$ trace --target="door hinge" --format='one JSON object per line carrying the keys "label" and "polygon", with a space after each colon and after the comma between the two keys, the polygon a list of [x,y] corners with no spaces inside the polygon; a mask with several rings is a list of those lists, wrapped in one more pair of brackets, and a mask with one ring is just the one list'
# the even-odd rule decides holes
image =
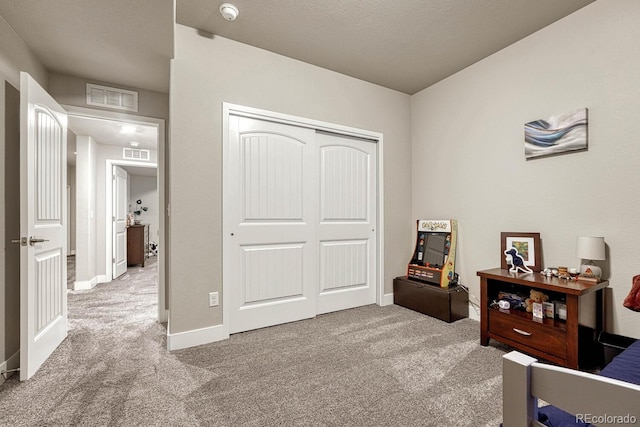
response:
{"label": "door hinge", "polygon": [[115,263],[116,262],[115,258],[112,258],[112,263]]}

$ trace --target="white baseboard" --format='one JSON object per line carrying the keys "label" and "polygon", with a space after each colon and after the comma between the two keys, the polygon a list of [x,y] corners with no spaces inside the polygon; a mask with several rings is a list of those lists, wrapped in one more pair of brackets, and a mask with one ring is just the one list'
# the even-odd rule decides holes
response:
{"label": "white baseboard", "polygon": [[383,294],[383,298],[381,303],[380,306],[385,306],[390,305],[394,303],[394,297],[393,293]]}
{"label": "white baseboard", "polygon": [[478,321],[480,321],[480,315],[478,307],[470,303],[468,305],[469,318]]}
{"label": "white baseboard", "polygon": [[108,276],[104,275],[99,275],[87,281],[74,281],[73,291],[84,290],[89,290],[94,288],[97,284],[102,283],[107,283],[111,281]]}
{"label": "white baseboard", "polygon": [[174,334],[167,333],[167,349],[170,351],[193,347],[214,342],[228,339],[229,335],[228,328],[224,325],[217,325],[215,326],[187,331]]}
{"label": "white baseboard", "polygon": [[75,281],[73,285],[73,289],[74,291],[85,290],[89,290],[93,288],[97,283],[98,282],[94,282],[95,277],[94,279],[87,281]]}
{"label": "white baseboard", "polygon": [[[0,364],[0,373],[8,370],[13,370],[19,368],[20,364],[20,352],[19,350],[15,353],[5,361]],[[9,377],[16,372],[4,374],[0,374],[0,384],[4,383]]]}

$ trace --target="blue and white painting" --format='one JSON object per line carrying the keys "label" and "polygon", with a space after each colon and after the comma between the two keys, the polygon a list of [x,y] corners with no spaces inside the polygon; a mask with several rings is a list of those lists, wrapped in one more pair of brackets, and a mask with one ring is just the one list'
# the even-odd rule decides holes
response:
{"label": "blue and white painting", "polygon": [[525,124],[525,155],[526,159],[587,149],[587,109],[583,108],[567,113],[533,121]]}

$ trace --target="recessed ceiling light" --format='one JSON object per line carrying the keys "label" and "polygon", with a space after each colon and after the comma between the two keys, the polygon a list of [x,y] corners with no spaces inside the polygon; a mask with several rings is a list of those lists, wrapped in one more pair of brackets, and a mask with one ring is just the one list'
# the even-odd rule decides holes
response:
{"label": "recessed ceiling light", "polygon": [[124,134],[131,134],[136,132],[136,126],[132,125],[123,125],[120,132]]}
{"label": "recessed ceiling light", "polygon": [[228,20],[229,21],[233,21],[238,17],[239,13],[237,7],[232,4],[228,3],[225,3],[220,6],[219,10],[224,19]]}
{"label": "recessed ceiling light", "polygon": [[129,144],[133,147],[137,147],[139,146],[139,142],[134,141],[130,141]]}

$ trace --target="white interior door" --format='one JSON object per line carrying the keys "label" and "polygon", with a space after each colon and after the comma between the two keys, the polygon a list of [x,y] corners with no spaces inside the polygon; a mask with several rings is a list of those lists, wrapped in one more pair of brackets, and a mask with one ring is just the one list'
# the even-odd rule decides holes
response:
{"label": "white interior door", "polygon": [[231,294],[225,301],[230,301],[230,333],[238,332],[313,317],[315,313],[315,286],[317,281],[315,225],[317,219],[314,190],[317,186],[317,168],[314,162],[314,142],[315,134],[313,130],[230,115],[225,201],[228,217],[225,223],[225,279],[230,281]]}
{"label": "white interior door", "polygon": [[20,206],[21,254],[21,328],[20,351],[20,380],[29,379],[64,339],[67,335],[66,264],[66,157],[67,116],[64,110],[26,73],[22,72],[20,92],[21,100]]}
{"label": "white interior door", "polygon": [[319,152],[319,178],[320,176],[318,237],[319,243],[319,283],[317,303],[318,314],[376,303],[376,202],[377,198],[376,171],[376,144],[372,141],[363,140],[339,135],[318,132],[316,140]]}
{"label": "white interior door", "polygon": [[112,207],[113,211],[112,215],[113,227],[113,262],[113,279],[117,278],[127,271],[127,233],[126,222],[128,206],[127,199],[127,185],[128,175],[125,170],[117,166],[113,166],[113,200]]}

